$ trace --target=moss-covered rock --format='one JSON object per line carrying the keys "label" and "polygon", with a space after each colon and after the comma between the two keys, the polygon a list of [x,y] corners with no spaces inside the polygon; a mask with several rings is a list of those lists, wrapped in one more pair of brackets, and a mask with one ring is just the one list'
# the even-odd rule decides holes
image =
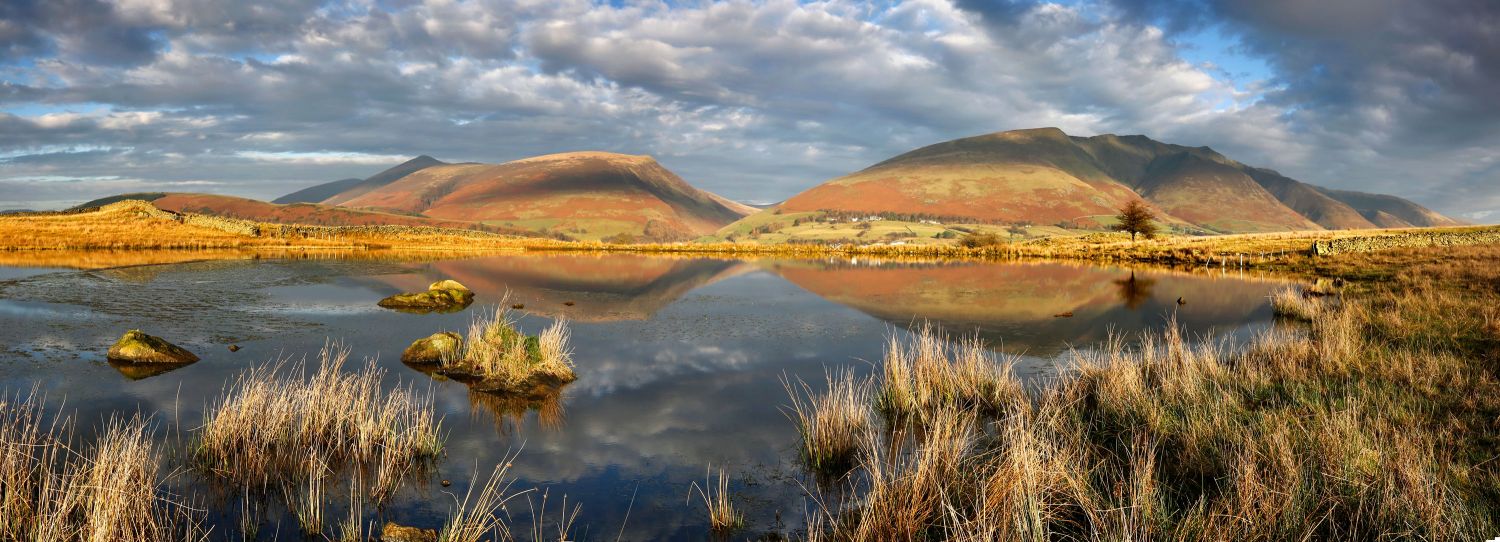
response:
{"label": "moss-covered rock", "polygon": [[458,290],[468,292],[468,288],[455,280],[447,279],[441,281],[435,282],[429,285],[428,291],[439,290]]}
{"label": "moss-covered rock", "polygon": [[197,356],[186,350],[157,337],[145,334],[139,330],[129,330],[109,349],[107,356],[109,360],[121,362],[181,364],[192,363],[200,360]]}
{"label": "moss-covered rock", "polygon": [[402,362],[416,364],[439,364],[446,360],[453,360],[458,358],[462,352],[463,338],[456,332],[440,332],[413,342],[402,354]]}
{"label": "moss-covered rock", "polygon": [[380,539],[381,542],[438,542],[438,532],[433,529],[423,529],[399,525],[388,521],[383,526]]}
{"label": "moss-covered rock", "polygon": [[396,294],[381,300],[378,305],[382,307],[411,312],[425,313],[430,312],[454,312],[465,309],[472,303],[474,295],[467,287],[453,280],[443,280],[431,284],[426,292]]}

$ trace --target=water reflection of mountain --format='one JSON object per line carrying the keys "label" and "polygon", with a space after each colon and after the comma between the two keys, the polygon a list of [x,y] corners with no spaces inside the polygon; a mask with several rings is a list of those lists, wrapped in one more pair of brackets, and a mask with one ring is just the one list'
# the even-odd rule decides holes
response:
{"label": "water reflection of mountain", "polygon": [[754,266],[731,260],[695,258],[669,258],[619,254],[598,255],[584,254],[522,254],[463,260],[434,262],[411,274],[381,276],[376,278],[397,290],[414,291],[425,289],[428,283],[445,278],[458,280],[475,292],[480,304],[497,303],[509,293],[508,303],[523,304],[525,311],[538,315],[583,321],[644,320],[690,291],[726,278],[755,270]]}
{"label": "water reflection of mountain", "polygon": [[854,265],[805,262],[769,262],[765,267],[814,294],[901,326],[926,320],[956,333],[977,333],[994,347],[1008,353],[1054,356],[1071,345],[1082,346],[1100,342],[1113,330],[1130,338],[1146,330],[1160,330],[1173,315],[1190,334],[1224,333],[1248,321],[1269,317],[1268,296],[1275,283],[1238,280],[1223,280],[1203,275],[1054,263],[886,265]]}

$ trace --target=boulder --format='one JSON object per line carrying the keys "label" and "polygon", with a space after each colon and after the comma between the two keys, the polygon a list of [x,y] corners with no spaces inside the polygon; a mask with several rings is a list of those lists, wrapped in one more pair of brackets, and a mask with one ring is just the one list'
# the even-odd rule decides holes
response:
{"label": "boulder", "polygon": [[146,334],[138,330],[129,330],[109,349],[107,356],[109,360],[136,363],[152,363],[183,364],[196,362],[200,359],[192,353],[160,338]]}
{"label": "boulder", "polygon": [[391,296],[381,300],[378,305],[382,307],[413,312],[440,312],[461,310],[467,307],[472,301],[475,294],[466,287],[454,280],[443,280],[430,284],[428,291],[416,293],[404,293]]}
{"label": "boulder", "polygon": [[429,291],[438,290],[458,290],[468,292],[468,288],[455,280],[447,279],[430,284],[428,289]]}
{"label": "boulder", "polygon": [[438,532],[433,529],[426,529],[404,526],[392,522],[388,522],[383,525],[380,542],[438,542]]}
{"label": "boulder", "polygon": [[417,364],[438,364],[446,360],[456,359],[460,355],[464,339],[457,333],[453,332],[440,332],[415,341],[403,352],[401,359],[404,363]]}

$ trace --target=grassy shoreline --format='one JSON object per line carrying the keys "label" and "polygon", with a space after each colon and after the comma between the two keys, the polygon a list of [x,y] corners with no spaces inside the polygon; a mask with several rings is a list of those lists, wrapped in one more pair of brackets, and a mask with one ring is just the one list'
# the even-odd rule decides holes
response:
{"label": "grassy shoreline", "polygon": [[292,251],[346,253],[392,250],[452,254],[470,254],[505,251],[628,253],[738,257],[747,256],[816,257],[906,257],[985,260],[1058,259],[1203,267],[1288,269],[1308,266],[1317,249],[1322,255],[1432,246],[1467,246],[1500,242],[1500,226],[1294,232],[1208,236],[1168,236],[1133,243],[1125,233],[1094,233],[1077,236],[1054,236],[968,248],[957,241],[940,244],[909,244],[887,243],[849,244],[702,242],[626,244],[516,237],[476,231],[396,226],[325,226],[264,223],[194,214],[163,212],[147,202],[128,200],[81,212],[0,215],[0,254],[44,254],[54,251],[118,251],[160,250],[211,251],[230,257]]}
{"label": "grassy shoreline", "polygon": [[[1299,298],[1298,318],[1235,349],[1212,342],[1195,346],[1172,327],[1132,345],[1122,338],[1072,358],[1075,366],[1036,396],[1001,392],[1018,387],[1005,359],[974,360],[980,354],[961,345],[949,346],[929,329],[888,345],[884,372],[866,384],[832,386],[828,396],[791,400],[802,412],[794,419],[809,448],[841,450],[856,467],[844,479],[843,494],[825,495],[820,502],[846,504],[823,507],[808,527],[813,540],[1151,540],[1385,540],[1470,540],[1490,538],[1500,526],[1500,374],[1500,245],[1387,251],[1322,259],[1314,272],[1345,281],[1342,289]],[[881,415],[883,424],[850,424],[861,412]]]}

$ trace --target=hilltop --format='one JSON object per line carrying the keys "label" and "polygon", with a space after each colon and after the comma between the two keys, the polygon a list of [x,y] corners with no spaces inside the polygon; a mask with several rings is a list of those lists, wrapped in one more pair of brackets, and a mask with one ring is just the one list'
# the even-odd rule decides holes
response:
{"label": "hilltop", "polygon": [[[1053,127],[1002,132],[944,142],[907,152],[854,173],[824,182],[719,233],[723,236],[754,231],[769,232],[788,224],[765,215],[791,216],[804,221],[841,217],[879,216],[913,222],[956,224],[1020,225],[1095,230],[1111,225],[1118,208],[1131,199],[1142,198],[1156,209],[1164,225],[1184,233],[1231,233],[1459,225],[1456,221],[1399,197],[1325,189],[1283,176],[1275,171],[1245,165],[1206,147],[1190,147],[1159,142],[1142,135],[1075,137]],[[787,234],[794,241],[800,231]]]}

